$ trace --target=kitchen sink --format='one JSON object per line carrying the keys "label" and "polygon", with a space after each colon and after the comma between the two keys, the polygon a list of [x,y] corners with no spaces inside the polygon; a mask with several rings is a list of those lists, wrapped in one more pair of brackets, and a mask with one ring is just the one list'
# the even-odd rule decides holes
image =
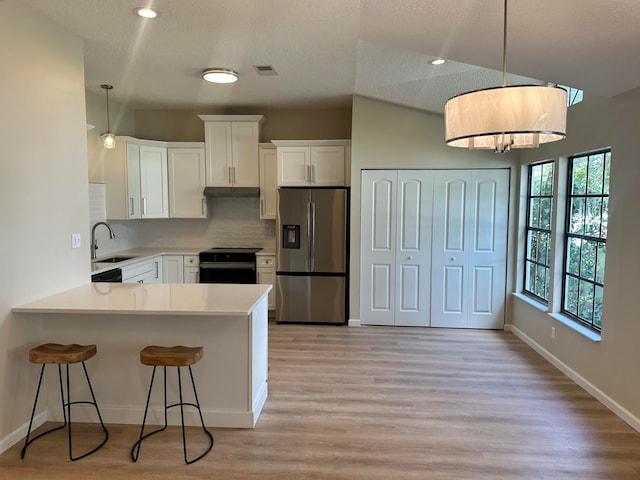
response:
{"label": "kitchen sink", "polygon": [[136,256],[112,256],[114,257],[110,257],[94,261],[94,263],[116,263],[136,258]]}

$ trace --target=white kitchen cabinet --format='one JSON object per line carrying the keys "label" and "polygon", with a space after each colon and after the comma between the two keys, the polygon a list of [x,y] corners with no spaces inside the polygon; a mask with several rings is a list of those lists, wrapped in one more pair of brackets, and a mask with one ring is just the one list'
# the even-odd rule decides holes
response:
{"label": "white kitchen cabinet", "polygon": [[184,255],[163,255],[163,283],[184,283]]}
{"label": "white kitchen cabinet", "polygon": [[206,207],[206,199],[203,193],[205,185],[205,151],[203,143],[176,142],[168,144],[167,154],[168,158],[169,211],[169,218],[206,218],[207,214]]}
{"label": "white kitchen cabinet", "polygon": [[276,214],[277,175],[277,154],[276,147],[270,143],[264,143],[259,145],[259,164],[260,186],[260,219],[276,219]]}
{"label": "white kitchen cabinet", "polygon": [[122,283],[161,283],[163,276],[162,256],[157,256],[155,257],[149,258],[136,262],[131,263],[121,267],[122,273]]}
{"label": "white kitchen cabinet", "polygon": [[275,293],[276,271],[276,255],[257,255],[256,259],[257,267],[256,265],[257,281],[258,284],[267,284],[272,285],[272,289],[268,295],[268,310],[275,310]]}
{"label": "white kitchen cabinet", "polygon": [[163,279],[164,283],[199,283],[199,255],[163,255]]}
{"label": "white kitchen cabinet", "polygon": [[199,283],[199,255],[185,255],[183,258],[183,275],[184,283]]}
{"label": "white kitchen cabinet", "polygon": [[137,139],[130,137],[117,137],[115,150],[104,150],[104,169],[107,219],[117,220],[147,218],[165,218],[169,217],[168,200],[168,179],[166,142],[162,142]]}
{"label": "white kitchen cabinet", "polygon": [[277,146],[277,186],[347,186],[348,155],[350,156],[350,140],[288,141],[279,140],[271,142]]}
{"label": "white kitchen cabinet", "polygon": [[199,115],[205,124],[206,185],[217,187],[259,187],[258,145],[260,134],[260,126],[263,116],[259,115]]}

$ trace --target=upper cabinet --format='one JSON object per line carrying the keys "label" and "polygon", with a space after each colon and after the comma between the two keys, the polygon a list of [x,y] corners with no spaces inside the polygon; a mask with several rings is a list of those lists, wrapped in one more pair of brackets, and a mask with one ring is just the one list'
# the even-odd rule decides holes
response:
{"label": "upper cabinet", "polygon": [[169,217],[167,154],[166,142],[162,142],[136,139],[131,137],[117,137],[115,150],[104,150],[104,162],[107,218],[117,220],[147,218],[165,218]]}
{"label": "upper cabinet", "polygon": [[277,172],[277,162],[276,147],[270,143],[262,143],[259,147],[259,164],[260,186],[260,219],[276,219]]}
{"label": "upper cabinet", "polygon": [[203,143],[193,142],[176,142],[168,144],[169,198],[169,217],[174,218],[206,218],[207,214],[206,207],[206,200],[203,194],[205,183],[205,149]]}
{"label": "upper cabinet", "polygon": [[263,116],[259,115],[202,115],[198,116],[205,122],[206,186],[223,187],[259,187],[258,145],[260,136],[260,126]]}
{"label": "upper cabinet", "polygon": [[277,146],[277,186],[348,186],[350,170],[350,140],[315,140],[311,141],[295,140],[275,140],[271,142]]}

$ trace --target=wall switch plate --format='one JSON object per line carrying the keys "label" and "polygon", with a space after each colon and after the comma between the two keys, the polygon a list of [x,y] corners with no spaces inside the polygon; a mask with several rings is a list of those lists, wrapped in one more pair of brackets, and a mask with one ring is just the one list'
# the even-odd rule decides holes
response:
{"label": "wall switch plate", "polygon": [[73,233],[71,237],[71,248],[74,249],[81,248],[81,234],[79,233]]}

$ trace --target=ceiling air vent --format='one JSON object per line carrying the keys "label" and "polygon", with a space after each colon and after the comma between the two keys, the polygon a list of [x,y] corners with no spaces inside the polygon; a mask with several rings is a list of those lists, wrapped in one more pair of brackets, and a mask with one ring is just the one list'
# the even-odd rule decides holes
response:
{"label": "ceiling air vent", "polygon": [[273,76],[278,75],[274,68],[270,65],[255,65],[253,66],[254,70],[259,74],[257,75],[266,76]]}

